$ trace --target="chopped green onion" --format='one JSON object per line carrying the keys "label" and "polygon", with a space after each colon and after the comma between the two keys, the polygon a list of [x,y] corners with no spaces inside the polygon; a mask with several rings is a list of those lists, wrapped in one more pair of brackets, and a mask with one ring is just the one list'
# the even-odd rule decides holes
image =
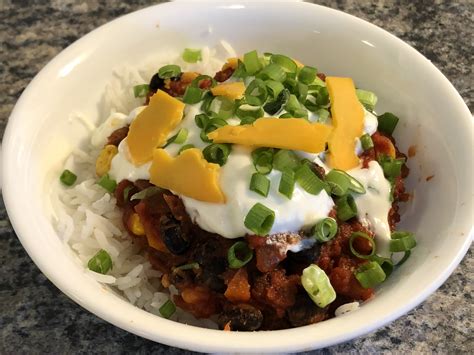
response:
{"label": "chopped green onion", "polygon": [[287,77],[283,84],[286,89],[288,89],[291,94],[295,94],[295,96],[298,92],[298,82],[295,78]]}
{"label": "chopped green onion", "polygon": [[234,114],[235,108],[235,101],[223,96],[219,96],[214,98],[210,104],[209,109],[209,113],[213,114],[216,118],[225,119],[223,120],[230,118]]}
{"label": "chopped green onion", "polygon": [[374,108],[377,102],[377,96],[372,92],[364,90],[358,89],[356,89],[356,94],[360,102],[368,109],[372,111]]}
{"label": "chopped green onion", "polygon": [[405,263],[408,258],[410,257],[411,253],[411,251],[409,250],[405,252],[403,258],[394,266],[400,266],[404,263]]}
{"label": "chopped green onion", "polygon": [[194,79],[192,81],[190,85],[192,87],[200,88],[200,85],[202,81],[206,80],[206,81],[210,80],[211,82],[211,87],[213,87],[217,85],[217,81],[212,77],[208,75],[202,74],[200,75],[199,75]]}
{"label": "chopped green onion", "polygon": [[191,263],[185,264],[179,266],[175,268],[174,269],[173,271],[183,270],[199,269],[200,267],[199,263],[195,262]]}
{"label": "chopped green onion", "polygon": [[151,186],[149,187],[144,189],[132,195],[130,199],[131,201],[136,200],[141,200],[152,196],[162,191],[162,189],[156,186]]}
{"label": "chopped green onion", "polygon": [[100,179],[99,178],[98,185],[102,187],[110,193],[112,193],[115,191],[117,184],[118,183],[114,180],[110,178],[108,174],[104,174]]}
{"label": "chopped green onion", "polygon": [[245,227],[252,231],[257,235],[263,236],[267,235],[270,231],[273,225],[275,218],[275,212],[260,203],[256,203],[249,211],[245,218],[244,223]]}
{"label": "chopped green onion", "polygon": [[181,144],[185,142],[188,136],[188,130],[185,128],[181,128],[176,134],[168,139],[167,142],[163,148],[173,143],[177,144]]}
{"label": "chopped green onion", "polygon": [[390,276],[393,271],[394,267],[393,261],[389,258],[382,257],[377,255],[374,255],[371,259],[372,261],[376,261],[381,267],[385,274],[387,278]]}
{"label": "chopped green onion", "polygon": [[317,92],[313,93],[313,97],[314,95],[316,99],[316,104],[320,106],[325,106],[326,108],[328,104],[329,106],[329,93],[327,89],[327,87],[321,87],[323,86],[319,87],[318,88]]}
{"label": "chopped green onion", "polygon": [[404,252],[408,251],[412,249],[416,246],[416,241],[413,234],[409,232],[408,232],[396,231],[398,232],[393,232],[391,235],[391,239],[389,248],[390,252]]}
{"label": "chopped green onion", "polygon": [[294,190],[295,182],[295,171],[288,168],[287,168],[283,170],[282,169],[281,180],[280,178],[279,188],[279,192],[284,195],[289,199],[291,199]]}
{"label": "chopped green onion", "polygon": [[183,96],[183,102],[186,104],[195,104],[201,101],[202,100],[203,92],[200,88],[189,86],[188,86]]}
{"label": "chopped green onion", "polygon": [[312,170],[307,164],[303,164],[303,165],[299,167],[296,171],[296,180],[301,187],[307,192],[314,195],[318,195],[326,186],[325,182],[320,179]]}
{"label": "chopped green onion", "polygon": [[321,123],[327,123],[330,115],[328,110],[323,108],[316,110],[316,114],[318,115],[318,122]]}
{"label": "chopped green onion", "polygon": [[240,125],[243,125],[250,124],[254,123],[257,119],[258,118],[250,116],[246,116],[240,119]]}
{"label": "chopped green onion", "polygon": [[196,49],[186,48],[185,49],[182,55],[183,60],[188,63],[195,63],[201,60],[202,60],[201,50],[200,49]]}
{"label": "chopped green onion", "polygon": [[246,243],[242,241],[238,241],[231,246],[228,251],[227,256],[229,267],[233,269],[237,269],[242,267],[248,263],[253,257],[253,252]]}
{"label": "chopped green onion", "polygon": [[344,171],[337,169],[332,169],[326,176],[326,181],[329,185],[331,189],[331,194],[338,196],[342,196],[346,194],[348,190],[353,191],[357,193],[364,194],[366,191],[364,187],[360,182],[350,175]]}
{"label": "chopped green onion", "polygon": [[270,181],[265,175],[258,173],[254,173],[251,178],[249,189],[265,197],[267,197],[269,191],[270,185]]}
{"label": "chopped green onion", "polygon": [[313,67],[308,66],[304,66],[300,71],[298,75],[298,80],[303,83],[306,84],[310,84],[315,80],[317,72],[317,69]]}
{"label": "chopped green onion", "polygon": [[260,71],[257,76],[258,78],[263,80],[265,81],[269,80],[273,80],[279,82],[284,82],[287,76],[287,75],[283,68],[277,64],[271,63]]}
{"label": "chopped green onion", "polygon": [[158,74],[159,78],[164,79],[168,79],[170,78],[179,76],[181,73],[181,68],[177,65],[165,65],[158,70]]}
{"label": "chopped green onion", "polygon": [[268,80],[264,82],[267,87],[267,91],[269,95],[270,96],[274,99],[278,98],[279,94],[283,91],[284,87],[282,83],[277,81],[272,80]]}
{"label": "chopped green onion", "polygon": [[300,166],[300,161],[296,154],[293,151],[282,149],[275,153],[275,154],[273,158],[273,167],[277,170],[282,171],[286,169],[289,169],[294,170],[298,167]]}
{"label": "chopped green onion", "polygon": [[289,118],[294,118],[292,114],[288,113],[284,113],[278,117],[284,119]]}
{"label": "chopped green onion", "polygon": [[271,148],[258,148],[252,152],[252,158],[254,166],[257,172],[265,175],[271,172],[273,165],[273,160],[274,150]]}
{"label": "chopped green onion", "polygon": [[176,310],[176,306],[175,305],[171,300],[167,300],[159,309],[159,313],[165,318],[168,319],[174,314]]}
{"label": "chopped green onion", "polygon": [[253,75],[261,69],[261,64],[259,60],[257,51],[255,50],[244,54],[243,62],[245,66],[246,71],[249,75]]}
{"label": "chopped green onion", "polygon": [[254,79],[247,87],[245,93],[245,101],[249,104],[255,106],[263,105],[267,98],[268,94],[265,83],[259,79]]}
{"label": "chopped green onion", "polygon": [[179,148],[178,155],[182,153],[184,151],[188,149],[194,148],[196,147],[192,144],[185,144],[187,145],[183,145],[180,149]]}
{"label": "chopped green onion", "polygon": [[[353,255],[361,259],[372,259],[372,258],[375,254],[376,249],[375,240],[367,235],[366,233],[360,232],[353,232],[349,240],[349,247]],[[355,249],[353,245],[354,241],[357,238],[361,238],[367,240],[370,244],[372,249],[371,250],[370,254],[366,255],[365,254],[361,254]]]}
{"label": "chopped green onion", "polygon": [[297,97],[300,102],[303,103],[305,102],[308,95],[308,86],[305,84],[298,82],[297,87]]}
{"label": "chopped green onion", "polygon": [[386,278],[386,274],[381,267],[378,262],[374,261],[370,261],[362,265],[361,265],[355,274],[356,279],[357,279],[363,288],[371,288],[383,282]]}
{"label": "chopped green onion", "polygon": [[205,159],[209,162],[218,164],[222,166],[226,163],[229,155],[231,151],[231,144],[211,144],[206,147],[202,152]]}
{"label": "chopped green onion", "polygon": [[227,122],[223,119],[218,118],[214,118],[209,120],[204,128],[201,132],[200,137],[204,142],[211,142],[207,135],[218,128],[227,125]]}
{"label": "chopped green onion", "polygon": [[149,85],[147,84],[140,84],[142,85],[137,85],[133,87],[134,97],[137,98],[146,97],[149,91]]}
{"label": "chopped green onion", "polygon": [[240,60],[238,60],[238,64],[237,67],[232,75],[233,78],[244,78],[248,76],[250,75],[246,72],[246,71],[244,63]]}
{"label": "chopped green onion", "polygon": [[296,73],[297,69],[297,64],[290,58],[286,56],[278,54],[272,54],[270,58],[270,63],[273,63],[278,65],[283,68],[286,72],[291,73]]}
{"label": "chopped green onion", "polygon": [[291,94],[285,106],[285,110],[289,113],[293,115],[293,117],[307,117],[307,110],[300,103],[298,99],[295,95]]}
{"label": "chopped green onion", "polygon": [[387,112],[377,117],[378,121],[378,126],[377,128],[379,131],[388,135],[392,135],[398,123],[399,119],[398,117],[393,114],[389,112]]}
{"label": "chopped green onion", "polygon": [[389,156],[384,155],[380,157],[379,156],[378,161],[383,171],[386,178],[388,179],[392,179],[397,177],[400,176],[402,167],[405,162],[404,159],[395,159]]}
{"label": "chopped green onion", "polygon": [[318,307],[323,308],[333,302],[336,298],[336,293],[330,282],[329,278],[323,270],[319,266],[312,264],[303,270],[301,278],[301,282],[304,288],[310,297],[313,301]]}
{"label": "chopped green onion", "polygon": [[370,135],[366,133],[362,136],[360,138],[361,145],[363,150],[365,151],[374,147],[374,145],[372,139]]}
{"label": "chopped green onion", "polygon": [[338,219],[342,221],[346,221],[356,216],[357,214],[357,207],[354,200],[353,196],[349,194],[348,194],[339,198],[336,204],[337,208],[337,215]]}
{"label": "chopped green onion", "polygon": [[129,194],[131,190],[132,190],[134,186],[132,184],[131,186],[127,186],[123,191],[123,200],[126,201],[128,200]]}
{"label": "chopped green onion", "polygon": [[199,114],[195,116],[195,122],[198,127],[202,129],[205,128],[208,123],[210,119],[208,115],[204,114]]}
{"label": "chopped green onion", "polygon": [[336,220],[333,218],[328,217],[321,220],[315,225],[313,227],[311,231],[311,235],[318,241],[322,243],[326,242],[334,238],[338,230],[338,226]]}
{"label": "chopped green onion", "polygon": [[95,273],[106,274],[112,267],[112,260],[110,256],[106,250],[102,249],[101,249],[89,260],[88,264],[88,268],[92,271],[97,272]]}
{"label": "chopped green onion", "polygon": [[77,178],[77,176],[69,170],[67,169],[65,169],[60,176],[60,180],[63,184],[67,186],[71,186],[76,182]]}
{"label": "chopped green onion", "polygon": [[288,90],[287,89],[283,89],[279,94],[277,98],[273,101],[268,102],[264,105],[264,109],[268,114],[273,115],[279,112],[282,108],[287,102],[290,96],[290,94]]}
{"label": "chopped green onion", "polygon": [[241,119],[241,120],[246,118],[249,117],[253,118],[255,120],[256,119],[264,116],[264,112],[262,108],[259,106],[253,106],[246,104],[242,104],[244,105],[239,106],[236,111],[235,113],[237,117]]}

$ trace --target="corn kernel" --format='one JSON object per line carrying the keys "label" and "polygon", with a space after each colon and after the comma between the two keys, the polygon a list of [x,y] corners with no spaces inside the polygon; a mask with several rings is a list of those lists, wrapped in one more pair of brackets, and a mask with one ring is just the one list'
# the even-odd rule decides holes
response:
{"label": "corn kernel", "polygon": [[130,223],[129,223],[131,231],[136,235],[141,236],[141,235],[145,235],[145,233],[143,225],[138,214],[135,213],[131,215],[130,219]]}
{"label": "corn kernel", "polygon": [[99,155],[96,161],[96,174],[100,177],[104,175],[110,170],[111,162],[113,158],[118,152],[118,150],[116,146],[112,145],[106,145],[102,150]]}

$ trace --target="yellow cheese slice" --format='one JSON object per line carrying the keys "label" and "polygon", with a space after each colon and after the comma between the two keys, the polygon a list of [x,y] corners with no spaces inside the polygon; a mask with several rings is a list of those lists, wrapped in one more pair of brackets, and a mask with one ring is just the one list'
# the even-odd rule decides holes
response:
{"label": "yellow cheese slice", "polygon": [[154,149],[165,144],[168,136],[171,131],[176,128],[182,119],[185,104],[161,90],[158,90],[150,99],[149,105],[137,116],[131,124],[127,138],[127,142],[131,159],[134,164],[138,166],[152,160]]}
{"label": "yellow cheese slice", "polygon": [[220,166],[217,164],[210,163],[205,160],[201,151],[195,147],[184,151],[175,158],[171,157],[164,149],[154,149],[152,165],[149,170],[150,174],[150,182],[159,187],[171,190],[176,193],[202,201],[214,203],[225,203],[225,196],[219,185],[219,180]]}
{"label": "yellow cheese slice", "polygon": [[242,82],[234,82],[232,83],[223,83],[211,88],[211,91],[214,96],[224,96],[228,98],[233,100],[238,99],[242,97],[245,91],[245,84]]}
{"label": "yellow cheese slice", "polygon": [[278,148],[282,149],[297,150],[313,153],[318,153],[324,151],[326,143],[332,130],[332,126],[316,123],[311,123],[305,119],[295,118],[282,119],[276,118],[262,118],[249,125],[232,126],[227,125],[209,133],[208,136],[215,143],[231,143],[249,146]]}
{"label": "yellow cheese slice", "polygon": [[359,159],[355,152],[356,142],[356,138],[360,137],[363,133],[364,121],[364,111],[362,105],[357,98],[354,84],[352,78],[332,77],[326,77],[326,82],[331,104],[331,112],[334,129],[329,139],[328,145],[329,147],[328,161],[330,166],[335,169],[348,170],[359,165]]}

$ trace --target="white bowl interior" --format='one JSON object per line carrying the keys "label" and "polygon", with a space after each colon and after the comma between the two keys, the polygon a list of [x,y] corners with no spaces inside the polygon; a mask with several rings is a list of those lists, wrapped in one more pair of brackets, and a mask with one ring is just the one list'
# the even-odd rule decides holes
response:
{"label": "white bowl interior", "polygon": [[[37,265],[63,292],[84,307],[118,326],[145,337],[171,345],[203,351],[293,351],[325,346],[363,334],[399,316],[422,301],[446,279],[462,257],[470,244],[473,212],[472,123],[469,111],[447,79],[426,59],[410,47],[377,27],[343,13],[310,4],[236,5],[189,4],[175,3],[153,7],[121,18],[91,33],[60,54],[38,75],[25,91],[13,112],[4,139],[4,197],[13,224],[23,244]],[[379,97],[378,112],[392,111],[402,118],[396,133],[401,150],[406,152],[410,145],[417,145],[417,155],[409,160],[410,173],[408,189],[414,193],[414,200],[407,205],[401,228],[415,232],[418,244],[412,256],[378,291],[376,297],[357,311],[339,318],[303,328],[272,332],[248,333],[229,333],[196,328],[167,321],[135,308],[89,277],[71,258],[51,225],[51,210],[46,202],[52,179],[56,179],[71,148],[84,141],[89,133],[85,125],[68,119],[72,112],[80,112],[99,121],[99,102],[105,85],[112,78],[112,69],[125,63],[138,64],[151,53],[217,44],[220,39],[228,40],[240,54],[251,49],[285,53],[328,74],[353,77],[358,87],[375,91]]]}

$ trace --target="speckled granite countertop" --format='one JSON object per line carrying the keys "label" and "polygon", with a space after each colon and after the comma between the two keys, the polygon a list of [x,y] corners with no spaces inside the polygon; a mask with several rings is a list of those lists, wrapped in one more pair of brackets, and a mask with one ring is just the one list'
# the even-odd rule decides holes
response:
{"label": "speckled granite countertop", "polygon": [[[112,326],[76,305],[56,288],[43,276],[24,251],[10,225],[3,204],[0,199],[0,353],[189,353],[143,339]],[[10,112],[25,86],[43,66],[66,46],[98,26],[116,17],[157,2],[148,0],[119,1],[79,0],[46,0],[40,1],[0,0],[0,134],[2,134]],[[471,0],[401,1],[381,1],[375,2],[347,0],[330,1],[324,0],[314,2],[339,9],[377,24],[411,44],[431,60],[451,81],[466,101],[472,113],[474,106],[472,63],[472,18],[474,4]],[[474,264],[471,251],[446,283],[424,303],[388,326],[359,339],[312,353],[369,352],[395,351],[404,353],[409,352],[470,353],[474,352],[472,292]]]}

